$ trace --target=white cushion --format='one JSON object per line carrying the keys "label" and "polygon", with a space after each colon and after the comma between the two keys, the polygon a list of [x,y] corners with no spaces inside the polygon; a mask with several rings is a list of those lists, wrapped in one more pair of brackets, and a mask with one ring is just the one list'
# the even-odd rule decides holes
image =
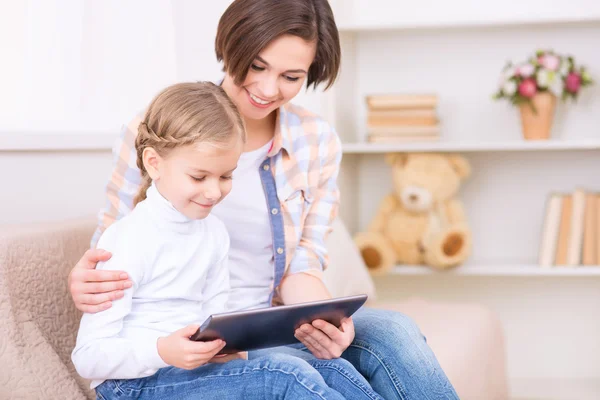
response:
{"label": "white cushion", "polygon": [[328,268],[325,270],[323,279],[333,297],[339,297],[360,294],[367,294],[370,301],[375,300],[375,289],[374,284],[366,266],[350,234],[341,220],[338,218],[333,221],[332,226],[333,230],[326,240],[325,244],[329,253],[330,261]]}

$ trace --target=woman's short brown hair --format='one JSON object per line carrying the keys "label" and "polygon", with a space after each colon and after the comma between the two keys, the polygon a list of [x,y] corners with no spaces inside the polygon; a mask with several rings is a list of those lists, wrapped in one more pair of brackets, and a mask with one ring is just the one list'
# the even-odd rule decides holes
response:
{"label": "woman's short brown hair", "polygon": [[306,40],[316,42],[316,55],[309,69],[307,79],[307,87],[316,86],[322,82],[327,82],[326,90],[335,82],[340,66],[341,52],[338,33],[333,14],[327,0],[235,0],[223,14],[219,22],[215,44],[216,54],[218,61],[223,61],[225,70],[233,77],[235,85],[241,85],[245,79],[251,65],[260,52],[273,40],[285,34],[297,36]]}

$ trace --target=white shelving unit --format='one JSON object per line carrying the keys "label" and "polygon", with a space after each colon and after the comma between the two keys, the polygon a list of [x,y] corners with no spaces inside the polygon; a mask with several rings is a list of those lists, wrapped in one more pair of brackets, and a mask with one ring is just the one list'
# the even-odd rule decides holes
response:
{"label": "white shelving unit", "polygon": [[14,132],[10,134],[4,134],[0,131],[0,152],[17,151],[103,151],[110,150],[118,134],[110,134],[105,132],[73,133],[61,133],[47,132],[43,133],[27,132]]}
{"label": "white shelving unit", "polygon": [[575,12],[567,13],[560,15],[541,15],[537,16],[527,15],[516,16],[511,14],[496,16],[488,16],[486,19],[474,17],[470,19],[445,19],[440,16],[435,20],[428,16],[416,20],[407,18],[399,21],[385,21],[379,24],[373,22],[341,23],[338,27],[340,32],[345,33],[356,33],[390,31],[400,31],[432,29],[460,29],[467,28],[472,29],[529,26],[572,26],[584,23],[594,23],[600,21],[600,14],[588,14],[579,10],[572,10]]}
{"label": "white shelving unit", "polygon": [[451,6],[444,5],[442,1],[428,0],[418,5],[405,0],[329,0],[335,10],[338,29],[343,33],[354,33],[427,29],[460,29],[465,28],[482,29],[505,27],[534,26],[549,26],[578,25],[584,23],[592,23],[600,21],[600,10],[590,0],[573,0],[566,4],[558,5],[542,0],[528,0],[521,2],[514,0],[481,3],[470,0],[454,0]]}
{"label": "white shelving unit", "polygon": [[555,151],[578,150],[596,150],[600,149],[600,140],[558,140],[536,141],[526,142],[522,140],[514,140],[512,141],[490,141],[486,142],[478,141],[467,142],[467,141],[458,142],[446,141],[414,143],[387,144],[375,143],[343,143],[343,150],[344,154],[371,154],[397,152],[506,152],[529,151]]}
{"label": "white shelving unit", "polygon": [[494,277],[499,276],[508,277],[600,277],[600,266],[581,266],[577,267],[561,266],[557,266],[542,268],[538,265],[533,264],[529,265],[509,264],[469,265],[465,265],[455,269],[445,270],[437,270],[422,266],[408,265],[398,265],[390,272],[395,275],[412,276],[426,276],[430,275],[445,276],[461,276]]}
{"label": "white shelving unit", "polygon": [[[342,195],[341,216],[354,234],[367,228],[383,197],[392,191],[391,175],[382,155],[392,152],[439,152],[465,155],[472,167],[472,176],[464,182],[459,195],[464,204],[473,236],[473,254],[464,266],[441,272],[422,266],[398,266],[376,281],[381,299],[418,296],[449,301],[483,302],[499,313],[505,329],[509,375],[514,398],[567,399],[566,392],[548,392],[539,382],[559,381],[564,387],[579,387],[578,398],[598,398],[600,385],[600,347],[596,344],[600,328],[598,315],[600,266],[542,268],[536,264],[546,198],[552,192],[572,192],[577,186],[600,193],[600,83],[585,90],[577,104],[558,104],[551,141],[523,141],[517,108],[491,100],[500,71],[507,60],[520,61],[540,47],[574,55],[577,62],[587,65],[593,76],[600,82],[600,3],[581,0],[551,5],[541,0],[474,3],[468,0],[447,1],[429,0],[424,5],[402,0],[332,0],[341,33],[342,47],[342,73],[333,89],[323,95],[327,118],[334,123],[343,143],[343,159],[339,182]],[[437,142],[385,144],[366,143],[366,95],[382,93],[438,93],[442,139]],[[529,314],[540,320],[533,326]],[[564,347],[564,340],[569,341],[568,352]],[[582,380],[591,384],[580,388]]]}

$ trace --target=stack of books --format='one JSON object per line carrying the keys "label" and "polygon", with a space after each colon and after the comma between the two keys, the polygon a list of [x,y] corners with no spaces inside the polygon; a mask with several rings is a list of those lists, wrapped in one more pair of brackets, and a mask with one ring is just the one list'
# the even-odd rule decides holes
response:
{"label": "stack of books", "polygon": [[434,94],[391,94],[387,95],[374,95],[365,97],[368,107],[367,122],[367,138],[368,142],[383,143],[434,141],[439,139],[439,119],[437,113],[438,97]]}
{"label": "stack of books", "polygon": [[539,254],[539,264],[544,267],[557,266],[591,266],[600,264],[600,195],[582,188],[578,188],[572,193],[551,193],[548,197],[546,204],[544,222]]}

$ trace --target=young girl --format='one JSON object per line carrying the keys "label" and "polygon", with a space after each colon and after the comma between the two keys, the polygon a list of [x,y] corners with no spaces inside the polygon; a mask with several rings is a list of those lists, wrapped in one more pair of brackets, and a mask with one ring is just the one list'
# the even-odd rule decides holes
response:
{"label": "young girl", "polygon": [[[246,124],[247,141],[238,171],[242,185],[235,185],[231,194],[214,210],[228,229],[231,240],[230,264],[231,288],[231,304],[236,310],[322,299],[330,296],[321,278],[328,261],[325,241],[332,219],[336,217],[339,203],[337,180],[342,153],[339,137],[334,128],[320,117],[289,102],[304,88],[321,85],[326,88],[333,84],[339,71],[341,56],[338,30],[328,0],[234,0],[220,18],[215,42],[216,58],[223,62],[224,76],[221,86],[236,105]],[[376,398],[377,394],[387,399],[454,399],[458,397],[414,321],[400,313],[363,307],[340,329],[321,320],[305,325],[296,334],[302,345],[249,353],[249,358],[267,356],[279,359],[284,352],[290,360],[303,359],[323,376],[328,385],[350,398]],[[97,248],[86,253],[70,275],[70,289],[77,308],[87,312],[104,312],[121,296],[128,281],[117,272],[93,271],[97,262],[107,260],[111,254],[95,241],[101,232],[130,211],[139,181],[139,172],[131,155],[140,118],[136,117],[124,129],[116,150],[113,174],[107,189],[105,209],[101,211],[97,233],[91,243]],[[215,387],[228,384],[214,381]],[[126,268],[122,261],[115,268]]]}
{"label": "young girl", "polygon": [[[80,376],[91,380],[99,398],[189,398],[210,395],[199,383],[201,378],[241,368],[256,372],[247,374],[245,381],[256,378],[265,364],[265,359],[211,366],[206,363],[227,361],[244,356],[213,358],[225,345],[224,341],[194,342],[188,339],[211,313],[225,312],[229,289],[229,270],[227,266],[229,239],[225,225],[210,212],[231,190],[233,172],[236,168],[245,140],[244,122],[223,90],[212,83],[181,83],[167,88],[153,100],[139,126],[136,140],[137,164],[141,171],[143,180],[132,212],[110,226],[101,236],[99,245],[113,254],[109,261],[98,264],[97,269],[106,270],[124,267],[133,285],[111,309],[101,313],[83,315],[72,360]],[[294,379],[284,379],[288,398],[315,397]],[[195,389],[180,384],[189,381],[186,372],[196,375]],[[314,372],[293,371],[307,381]],[[265,399],[272,390],[264,388],[255,393]],[[290,368],[270,360],[269,368]],[[329,395],[330,390],[323,383],[317,391]],[[238,384],[249,384],[240,378]]]}

